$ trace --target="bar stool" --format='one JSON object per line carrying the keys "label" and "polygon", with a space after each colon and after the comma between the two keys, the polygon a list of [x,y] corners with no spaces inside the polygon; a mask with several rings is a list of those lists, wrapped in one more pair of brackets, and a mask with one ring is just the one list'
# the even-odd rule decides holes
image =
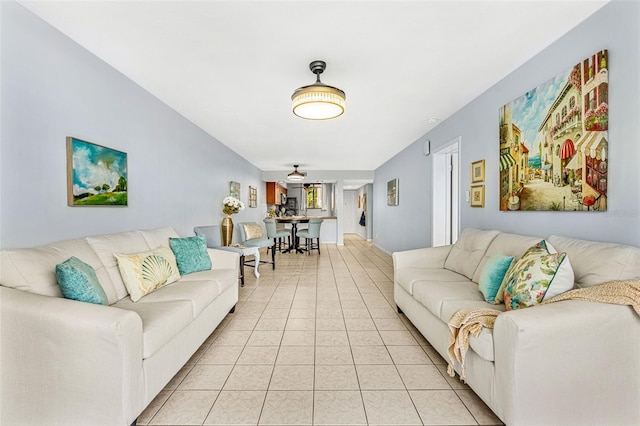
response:
{"label": "bar stool", "polygon": [[283,238],[287,237],[287,247],[290,247],[291,243],[291,231],[284,229],[278,229],[276,220],[272,218],[266,218],[263,220],[267,233],[267,238],[273,239],[275,245],[270,248],[273,250],[277,249],[278,251],[282,252],[282,242]]}
{"label": "bar stool", "polygon": [[[305,239],[305,249],[310,255],[312,250],[317,250],[320,255],[320,244],[319,240],[320,234],[320,230],[323,219],[310,219],[309,224],[307,229],[298,230],[296,234],[297,237]],[[312,241],[315,239],[316,240],[316,244]]]}

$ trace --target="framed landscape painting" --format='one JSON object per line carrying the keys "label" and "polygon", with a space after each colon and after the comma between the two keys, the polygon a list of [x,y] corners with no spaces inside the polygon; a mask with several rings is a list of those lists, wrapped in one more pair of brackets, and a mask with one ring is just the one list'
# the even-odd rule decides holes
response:
{"label": "framed landscape painting", "polygon": [[607,211],[609,158],[608,113],[609,71],[608,50],[601,50],[500,108],[499,130],[500,211]]}
{"label": "framed landscape painting", "polygon": [[388,181],[387,186],[387,204],[390,206],[399,206],[399,197],[398,182],[398,178]]}
{"label": "framed landscape painting", "polygon": [[68,206],[128,206],[127,154],[116,150],[71,137],[66,137],[67,159],[67,195]]}

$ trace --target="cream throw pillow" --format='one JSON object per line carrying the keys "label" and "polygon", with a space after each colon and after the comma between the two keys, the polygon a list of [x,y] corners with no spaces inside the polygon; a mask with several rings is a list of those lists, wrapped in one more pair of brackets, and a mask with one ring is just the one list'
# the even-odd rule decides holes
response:
{"label": "cream throw pillow", "polygon": [[170,248],[166,247],[160,247],[151,251],[133,254],[114,254],[117,260],[119,269],[124,283],[130,295],[132,301],[136,302],[144,296],[163,286],[174,282],[180,279],[179,271],[174,254]]}
{"label": "cream throw pillow", "polygon": [[261,226],[257,224],[245,224],[244,226],[246,238],[248,240],[256,239],[260,239],[264,238],[263,232]]}

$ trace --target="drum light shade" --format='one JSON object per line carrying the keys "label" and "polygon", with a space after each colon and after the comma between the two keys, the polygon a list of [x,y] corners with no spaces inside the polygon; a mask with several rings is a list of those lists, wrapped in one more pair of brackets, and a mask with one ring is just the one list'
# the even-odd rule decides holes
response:
{"label": "drum light shade", "polygon": [[311,85],[301,87],[295,90],[291,98],[293,113],[301,118],[313,120],[323,120],[335,118],[343,114],[346,106],[346,96],[343,90],[325,84],[320,81],[320,75],[326,67],[325,61],[314,61],[309,66],[311,70],[316,76],[316,82]]}
{"label": "drum light shade", "polygon": [[287,175],[287,179],[289,180],[296,181],[300,181],[304,180],[305,176],[305,175],[297,170],[298,166],[299,165],[294,165],[294,171],[293,171]]}

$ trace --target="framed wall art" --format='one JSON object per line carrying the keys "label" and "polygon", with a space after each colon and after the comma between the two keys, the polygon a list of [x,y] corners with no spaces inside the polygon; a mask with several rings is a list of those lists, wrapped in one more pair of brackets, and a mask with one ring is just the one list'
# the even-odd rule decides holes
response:
{"label": "framed wall art", "polygon": [[475,162],[471,163],[471,183],[485,182],[485,160],[480,160]]}
{"label": "framed wall art", "polygon": [[128,196],[127,154],[123,152],[72,137],[66,137],[67,168],[67,201],[69,206],[128,206]]}
{"label": "framed wall art", "polygon": [[390,206],[399,206],[399,197],[398,178],[388,181],[387,186],[387,204]]}
{"label": "framed wall art", "polygon": [[499,162],[500,176],[499,185],[500,211],[526,210],[531,211],[606,211],[607,207],[609,159],[607,154],[609,149],[608,123],[609,61],[607,50],[601,50],[500,108],[499,137]]}
{"label": "framed wall art", "polygon": [[240,200],[240,183],[232,181],[230,181],[229,186],[229,195],[239,200]]}
{"label": "framed wall art", "polygon": [[248,204],[250,208],[256,208],[257,206],[257,188],[255,187],[249,186],[249,202]]}
{"label": "framed wall art", "polygon": [[475,185],[471,186],[470,197],[470,207],[478,207],[483,208],[485,203],[485,185]]}

